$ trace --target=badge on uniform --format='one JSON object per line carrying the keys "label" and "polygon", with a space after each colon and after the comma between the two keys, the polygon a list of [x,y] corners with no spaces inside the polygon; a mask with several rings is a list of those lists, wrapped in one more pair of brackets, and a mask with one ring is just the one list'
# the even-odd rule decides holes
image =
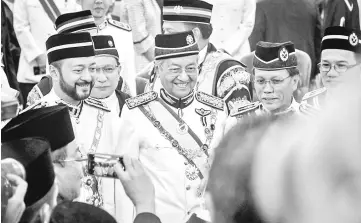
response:
{"label": "badge on uniform", "polygon": [[158,94],[154,91],[150,91],[128,99],[125,101],[129,109],[132,109],[137,107],[148,103],[158,98]]}
{"label": "badge on uniform", "polygon": [[284,62],[285,62],[287,61],[289,57],[289,53],[287,49],[285,47],[281,47],[283,48],[280,48],[279,53],[279,59]]}
{"label": "badge on uniform", "polygon": [[101,109],[108,112],[112,111],[107,107],[107,105],[98,99],[92,97],[89,97],[83,101],[87,104],[87,105]]}
{"label": "badge on uniform", "polygon": [[207,110],[202,108],[201,109],[197,109],[196,107],[195,111],[197,114],[201,116],[201,120],[202,124],[204,127],[207,126],[206,116],[210,115],[211,114],[211,110]]}
{"label": "badge on uniform", "polygon": [[352,33],[349,37],[349,42],[352,46],[356,46],[359,42],[359,40],[356,34],[354,33]]}
{"label": "badge on uniform", "polygon": [[195,97],[199,102],[206,105],[218,110],[224,110],[224,102],[222,99],[212,95],[207,94],[203,92],[198,91],[197,93],[196,91]]}

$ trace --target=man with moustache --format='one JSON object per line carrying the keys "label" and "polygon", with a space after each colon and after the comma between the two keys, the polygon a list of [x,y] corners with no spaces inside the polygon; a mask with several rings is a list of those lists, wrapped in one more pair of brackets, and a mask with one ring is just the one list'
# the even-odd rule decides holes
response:
{"label": "man with moustache", "polygon": [[[119,154],[128,154],[137,158],[142,162],[155,187],[155,206],[156,214],[162,222],[185,222],[189,220],[201,219],[209,221],[210,216],[204,205],[204,192],[207,181],[209,168],[213,155],[213,146],[223,134],[223,124],[226,117],[224,100],[214,96],[197,90],[196,86],[198,74],[198,56],[199,50],[192,31],[172,34],[157,35],[155,41],[155,68],[156,76],[154,86],[150,86],[150,91],[126,100],[127,107],[124,107],[121,120],[118,150]],[[132,205],[128,204],[123,205],[125,213],[132,212]]]}
{"label": "man with moustache", "polygon": [[325,34],[322,40],[321,47],[321,61],[319,65],[321,80],[323,88],[317,89],[306,94],[305,95],[302,100],[303,101],[302,106],[307,111],[309,111],[322,108],[326,101],[331,100],[334,96],[334,89],[344,81],[341,79],[348,79],[344,75],[347,70],[361,63],[361,45],[360,41],[361,35],[360,30],[337,26],[333,27],[329,27],[325,30]]}
{"label": "man with moustache", "polygon": [[[96,25],[93,17],[90,10],[76,12],[63,14],[58,17],[55,22],[55,30],[59,33],[68,33],[89,32],[93,36],[98,35],[98,29]],[[48,75],[43,77],[41,81],[36,85],[33,88],[29,93],[27,100],[27,106],[30,106],[50,92],[52,88],[52,79],[50,75]],[[126,90],[129,89],[128,85],[124,82],[122,77],[119,77],[119,80],[117,89],[116,94],[121,104],[124,104],[124,99],[123,101],[121,97]],[[95,98],[102,98],[105,96],[101,94],[97,95],[96,89],[91,92],[91,96]],[[119,70],[119,75],[124,74],[123,69]]]}
{"label": "man with moustache", "polygon": [[[197,43],[200,50],[198,64],[200,74],[198,78],[197,89],[211,95],[224,99],[226,103],[228,113],[241,105],[248,104],[251,100],[251,95],[250,74],[245,71],[245,66],[226,53],[216,48],[209,40],[213,30],[211,23],[210,24],[213,5],[201,0],[187,0],[183,1],[165,1],[163,8],[163,30],[165,34],[188,31],[193,31]],[[152,82],[152,74],[150,79]]]}
{"label": "man with moustache", "polygon": [[112,0],[77,0],[77,3],[81,6],[83,10],[90,10],[95,20],[95,23],[98,28],[98,35],[108,35],[112,36],[115,41],[115,44],[119,53],[122,52],[119,56],[119,61],[124,64],[123,77],[124,81],[129,85],[129,91],[131,95],[135,95],[135,79],[136,75],[135,66],[135,54],[133,46],[133,39],[132,35],[131,28],[128,24],[122,23],[108,18],[107,15],[109,8],[112,4]]}

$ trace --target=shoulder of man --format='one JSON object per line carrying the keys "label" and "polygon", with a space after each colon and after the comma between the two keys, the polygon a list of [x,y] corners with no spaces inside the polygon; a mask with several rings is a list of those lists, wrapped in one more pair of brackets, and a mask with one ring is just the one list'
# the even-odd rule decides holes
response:
{"label": "shoulder of man", "polygon": [[96,98],[90,97],[88,97],[88,98],[84,100],[85,104],[89,105],[88,106],[103,110],[104,111],[109,112],[111,111],[105,103],[100,100]]}
{"label": "shoulder of man", "polygon": [[206,93],[201,91],[197,91],[195,94],[195,99],[199,102],[212,108],[219,110],[224,111],[225,107],[225,103],[223,99]]}
{"label": "shoulder of man", "polygon": [[230,116],[232,117],[236,117],[238,118],[243,117],[247,115],[253,115],[251,114],[257,115],[261,115],[262,106],[260,102],[258,101],[256,102],[252,102],[234,109],[231,111]]}
{"label": "shoulder of man", "polygon": [[157,99],[158,98],[158,94],[154,91],[148,91],[150,92],[143,93],[134,97],[129,98],[125,100],[125,102],[127,105],[127,106],[129,109],[130,110],[140,106],[143,105],[147,104]]}
{"label": "shoulder of man", "polygon": [[111,19],[108,19],[108,23],[112,26],[128,32],[130,32],[132,30],[129,24],[128,24],[121,22]]}

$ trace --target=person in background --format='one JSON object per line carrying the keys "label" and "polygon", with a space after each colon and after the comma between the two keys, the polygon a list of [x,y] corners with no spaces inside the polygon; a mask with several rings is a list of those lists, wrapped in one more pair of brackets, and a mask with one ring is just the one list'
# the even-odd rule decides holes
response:
{"label": "person in background", "polygon": [[17,74],[17,80],[19,84],[22,96],[24,100],[24,104],[26,104],[26,99],[28,94],[35,84],[37,84],[46,73],[46,49],[45,42],[49,36],[55,33],[54,26],[55,19],[62,13],[73,12],[78,10],[78,6],[74,1],[66,0],[47,0],[49,1],[41,0],[16,0],[14,3],[14,8],[13,12],[14,16],[14,29],[21,48],[19,67]]}
{"label": "person in background", "polygon": [[323,29],[324,31],[327,27],[336,26],[341,26],[352,29],[360,30],[359,6],[357,0],[328,0],[325,6],[324,12],[325,14],[323,25]]}
{"label": "person in background", "polygon": [[132,29],[133,39],[136,55],[136,70],[137,72],[141,71],[144,67],[154,60],[154,39],[156,35],[161,33],[161,12],[156,0],[124,0],[120,3],[122,8],[121,15],[122,20],[130,25]]}
{"label": "person in background", "polygon": [[235,59],[240,61],[242,57],[251,52],[248,39],[252,31],[255,22],[256,4],[256,0],[207,0],[212,3],[214,7],[212,12],[212,16],[211,23],[213,28],[213,32],[211,36],[210,40],[217,48],[229,53]]}
{"label": "person in background", "polygon": [[[20,47],[14,31],[13,22],[13,13],[9,7],[7,2],[1,1],[1,56],[2,54],[1,61],[6,75],[11,88],[12,88],[20,92],[20,88],[17,79],[17,74],[19,62],[20,54]],[[21,94],[19,94],[19,98],[20,104],[24,104]]]}
{"label": "person in background", "polygon": [[39,214],[42,222],[47,222],[50,216],[52,209],[56,206],[57,202],[56,197],[57,199],[58,190],[55,178],[54,168],[52,163],[50,151],[50,144],[45,139],[33,137],[35,138],[24,138],[3,143],[2,144],[1,158],[12,158],[20,162],[25,167],[26,173],[26,181],[28,185],[24,200],[26,207],[20,221],[22,223],[31,223],[36,222]]}
{"label": "person in background", "polygon": [[321,37],[321,28],[318,8],[314,0],[261,0],[257,1],[255,23],[254,28],[249,38],[251,51],[254,51],[258,42],[261,41],[279,43],[291,41],[295,44],[295,48],[304,51],[310,56],[312,63],[311,80],[316,76],[316,65],[319,60]]}
{"label": "person in background", "polygon": [[361,33],[359,29],[353,29],[337,26],[329,27],[325,30],[325,34],[322,40],[321,49],[321,61],[319,64],[321,83],[323,87],[307,93],[303,98],[303,106],[308,110],[319,109],[323,107],[327,100],[333,100],[334,96],[334,92],[340,84],[350,78],[345,71],[361,63],[361,45],[360,41],[361,37]]}
{"label": "person in background", "polygon": [[253,60],[254,74],[254,87],[261,104],[261,108],[256,112],[276,115],[295,114],[300,114],[300,104],[293,98],[293,92],[297,89],[299,78],[299,72],[297,68],[297,59],[295,51],[295,47],[292,42],[276,43],[262,42],[261,40],[257,45]]}
{"label": "person in background", "polygon": [[[131,27],[127,24],[120,22],[107,18],[107,13],[112,3],[112,0],[76,0],[83,10],[90,10],[95,20],[95,23],[98,28],[98,35],[109,35],[113,37],[116,46],[119,53],[119,61],[122,65],[124,69],[123,70],[122,76],[124,80],[129,85],[129,95],[135,95],[135,81],[136,77],[135,66],[135,54],[133,44],[133,39],[131,29]],[[128,91],[124,92],[128,93]]]}

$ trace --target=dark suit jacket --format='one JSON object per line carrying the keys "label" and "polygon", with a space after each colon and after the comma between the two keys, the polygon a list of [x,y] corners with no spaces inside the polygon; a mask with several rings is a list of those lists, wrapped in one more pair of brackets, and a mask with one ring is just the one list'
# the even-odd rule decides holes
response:
{"label": "dark suit jacket", "polygon": [[161,223],[160,219],[155,215],[150,213],[141,213],[137,215],[134,221],[134,223]]}
{"label": "dark suit jacket", "polygon": [[[3,55],[2,59],[4,66],[4,71],[7,77],[10,87],[19,91],[20,89],[18,81],[16,76],[18,68],[20,53],[20,47],[15,34],[13,27],[13,13],[4,1],[1,1],[1,43],[2,45],[1,52]],[[21,104],[23,104],[23,99],[20,93],[19,95]]]}
{"label": "dark suit jacket", "polygon": [[359,9],[357,0],[329,0],[326,5],[325,10],[324,29],[331,26],[340,26],[340,23],[343,16],[344,18],[344,24],[343,26],[354,29],[359,30],[360,30],[359,13]]}
{"label": "dark suit jacket", "polygon": [[276,43],[291,41],[294,43],[296,48],[308,53],[313,64],[311,77],[314,77],[315,69],[320,55],[321,33],[321,26],[318,8],[314,0],[258,0],[256,7],[256,15],[254,28],[249,38],[251,49],[254,52],[257,42],[261,41],[274,42],[278,42]]}

